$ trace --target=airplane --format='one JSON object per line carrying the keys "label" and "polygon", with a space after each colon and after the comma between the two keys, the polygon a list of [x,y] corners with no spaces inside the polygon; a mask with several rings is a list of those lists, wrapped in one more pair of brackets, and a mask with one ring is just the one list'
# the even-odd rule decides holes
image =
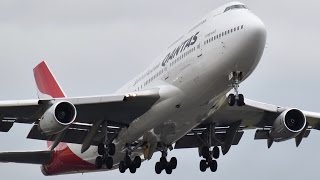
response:
{"label": "airplane", "polygon": [[221,154],[226,155],[232,146],[239,143],[245,130],[256,129],[255,140],[266,140],[268,149],[276,142],[281,142],[294,139],[297,147],[301,144],[303,138],[307,138],[312,129],[320,130],[320,113],[305,111],[295,108],[283,107],[247,99],[239,91],[240,84],[251,75],[259,63],[265,48],[267,34],[265,26],[260,18],[248,9],[245,4],[238,2],[232,2],[223,5],[209,13],[169,46],[150,66],[118,90],[113,94],[79,97],[67,97],[45,61],[38,64],[33,70],[38,92],[38,99],[24,100],[0,101],[0,132],[8,132],[15,123],[33,124],[27,138],[47,141],[48,149],[40,151],[10,152],[0,152],[0,162],[6,163],[11,162],[16,163],[39,164],[43,174],[47,176],[67,174],[106,171],[118,169],[122,173],[129,171],[134,174],[141,166],[142,162],[151,159],[156,152],[161,152],[161,157],[155,165],[155,173],[160,174],[164,172],[170,175],[177,167],[178,162],[176,157],[167,158],[171,150],[178,149],[197,148],[199,157],[199,168],[201,172],[209,171],[216,172],[218,166],[217,161]]}

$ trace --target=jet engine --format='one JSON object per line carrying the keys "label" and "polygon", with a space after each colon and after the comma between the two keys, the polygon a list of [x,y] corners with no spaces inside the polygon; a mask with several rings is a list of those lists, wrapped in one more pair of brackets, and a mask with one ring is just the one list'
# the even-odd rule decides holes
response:
{"label": "jet engine", "polygon": [[289,139],[294,138],[302,132],[306,125],[306,118],[304,114],[300,110],[296,109],[290,109],[281,113],[276,119],[273,124],[272,128],[270,132],[269,137],[273,139],[273,141],[278,142],[284,141]]}
{"label": "jet engine", "polygon": [[41,118],[38,126],[39,130],[42,134],[49,135],[57,134],[57,133],[61,132],[70,126],[74,121],[76,117],[76,110],[75,106],[71,103],[66,101],[55,102],[49,109],[48,108]]}

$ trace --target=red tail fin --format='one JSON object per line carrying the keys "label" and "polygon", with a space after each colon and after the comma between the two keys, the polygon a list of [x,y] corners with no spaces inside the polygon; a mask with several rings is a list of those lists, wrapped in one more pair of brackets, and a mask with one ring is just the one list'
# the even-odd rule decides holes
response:
{"label": "red tail fin", "polygon": [[51,72],[45,61],[43,61],[40,63],[33,69],[34,75],[35,80],[37,85],[38,91],[38,97],[39,99],[54,98],[58,98],[65,97],[65,95],[63,91],[56,80],[54,76]]}
{"label": "red tail fin", "polygon": [[[51,72],[45,61],[43,61],[40,63],[33,69],[35,81],[37,86],[38,92],[37,91],[39,100],[40,99],[55,98],[61,98],[66,96]],[[66,147],[66,145],[62,143],[60,143],[57,148],[62,149]],[[52,144],[52,142],[48,141],[47,144],[49,148]]]}

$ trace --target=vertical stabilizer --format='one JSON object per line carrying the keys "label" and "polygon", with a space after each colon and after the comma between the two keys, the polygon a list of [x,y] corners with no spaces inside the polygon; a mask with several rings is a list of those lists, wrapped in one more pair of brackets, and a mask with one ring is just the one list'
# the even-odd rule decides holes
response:
{"label": "vertical stabilizer", "polygon": [[37,86],[38,92],[37,91],[39,100],[40,99],[55,98],[60,98],[65,97],[65,94],[59,84],[56,80],[54,76],[51,72],[45,61],[43,61],[40,63],[33,69],[35,81]]}

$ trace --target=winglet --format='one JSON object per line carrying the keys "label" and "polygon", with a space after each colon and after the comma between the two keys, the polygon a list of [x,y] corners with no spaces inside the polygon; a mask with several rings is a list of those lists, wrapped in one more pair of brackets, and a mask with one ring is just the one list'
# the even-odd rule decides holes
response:
{"label": "winglet", "polygon": [[65,94],[59,84],[56,80],[54,76],[51,72],[45,61],[43,61],[40,63],[33,69],[35,81],[37,86],[38,92],[38,97],[39,99],[56,98],[60,98],[65,97]]}

